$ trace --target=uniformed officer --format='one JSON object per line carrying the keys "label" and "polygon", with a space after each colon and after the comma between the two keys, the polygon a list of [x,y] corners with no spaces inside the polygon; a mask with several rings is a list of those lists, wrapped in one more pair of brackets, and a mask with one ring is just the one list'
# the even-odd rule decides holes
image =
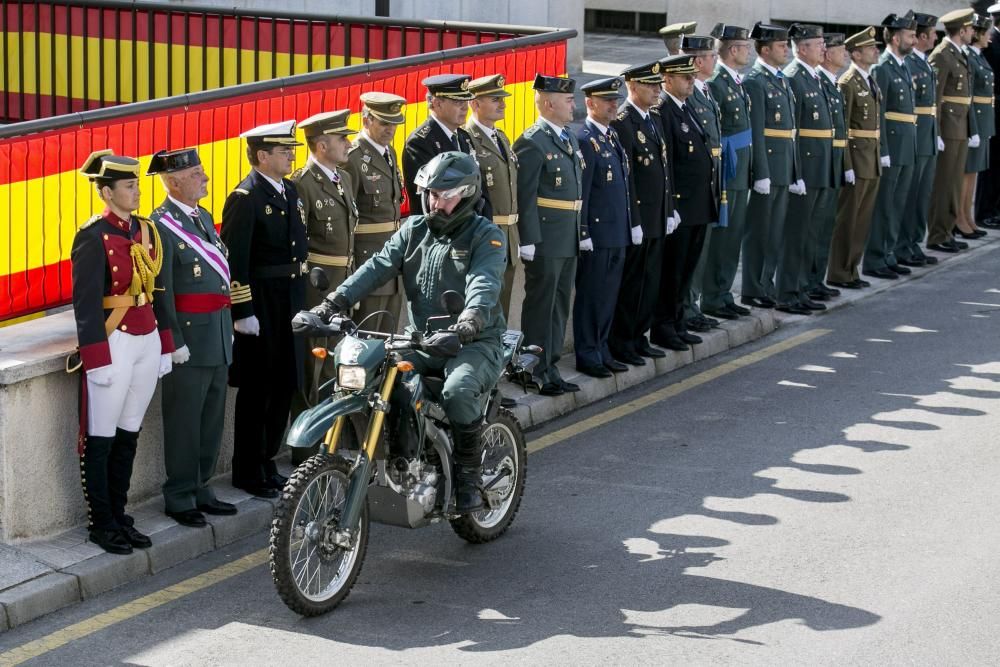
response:
{"label": "uniformed officer", "polygon": [[[429,114],[427,119],[411,133],[405,142],[402,167],[411,214],[420,214],[420,200],[416,193],[415,177],[418,170],[434,156],[446,151],[455,150],[473,154],[471,139],[464,127],[470,102],[475,96],[469,89],[471,77],[464,74],[442,74],[425,78],[422,82],[427,91],[426,96]],[[487,218],[492,212],[483,211]]]}
{"label": "uniformed officer", "polygon": [[627,68],[622,72],[629,98],[619,107],[617,116],[611,124],[630,162],[630,176],[629,191],[632,209],[632,222],[639,221],[642,227],[632,227],[632,244],[626,249],[624,270],[609,340],[609,348],[614,359],[636,366],[645,365],[644,358],[663,358],[666,353],[649,344],[646,334],[652,324],[655,307],[658,301],[664,252],[663,247],[664,239],[679,223],[675,214],[666,143],[661,127],[657,105],[662,79],[659,61]]}
{"label": "uniformed officer", "polygon": [[847,38],[845,44],[852,60],[851,67],[838,79],[838,86],[844,99],[848,146],[844,154],[844,184],[839,193],[837,218],[832,239],[828,272],[828,283],[837,287],[858,289],[871,285],[859,277],[858,269],[867,239],[881,172],[880,156],[881,95],[868,69],[879,60],[875,27],[870,27]]}
{"label": "uniformed officer", "polygon": [[[1000,134],[995,134],[990,141],[988,168],[979,174],[976,190],[976,223],[986,227],[995,228],[1000,227]],[[988,31],[990,43],[982,49],[982,54],[995,75],[1000,71],[1000,2],[988,7],[987,12],[992,17],[993,27]],[[1000,105],[1000,87],[994,83],[994,109]]]}
{"label": "uniformed officer", "polygon": [[[718,57],[715,48],[715,38],[706,36],[684,35],[682,39],[682,52],[693,56],[697,71],[694,90],[686,103],[699,121],[707,139],[713,160],[715,179],[721,179],[721,116],[719,106],[707,84],[707,80],[714,74]],[[704,314],[698,303],[700,298],[703,272],[711,242],[713,227],[728,224],[728,219],[721,218],[705,229],[705,239],[692,277],[691,284],[684,297],[684,315],[686,328],[701,332],[705,332],[718,325],[719,321]],[[721,191],[721,183],[715,183],[715,187]]]}
{"label": "uniformed officer", "polygon": [[914,112],[917,117],[915,164],[910,190],[900,229],[899,241],[894,253],[901,265],[916,266],[938,264],[938,258],[924,253],[921,246],[928,228],[928,217],[939,145],[943,147],[938,128],[936,109],[936,75],[927,60],[937,41],[938,35],[935,27],[938,20],[937,16],[917,12],[914,16],[917,23],[915,48],[906,58],[906,64],[914,85]]}
{"label": "uniformed officer", "polygon": [[683,299],[688,289],[704,239],[707,226],[718,219],[719,199],[715,169],[707,137],[700,122],[686,104],[694,88],[696,69],[693,55],[679,55],[660,60],[661,70],[664,74],[663,88],[668,97],[660,104],[660,116],[667,143],[675,181],[676,205],[680,211],[681,223],[675,232],[667,237],[664,248],[664,258],[659,301],[651,330],[651,340],[654,344],[677,350],[689,349],[688,344],[699,341],[686,331],[683,310]]}
{"label": "uniformed officer", "polygon": [[[398,161],[391,145],[398,126],[404,123],[402,108],[406,100],[400,96],[381,92],[366,92],[359,97],[362,103],[362,129],[353,142],[343,172],[348,173],[358,211],[358,220],[354,230],[352,265],[360,266],[381,249],[385,243],[399,227],[404,188]],[[353,314],[354,321],[360,323],[364,321],[366,329],[388,332],[397,330],[402,309],[401,289],[398,281],[391,281],[370,292],[355,308]],[[392,317],[384,316],[380,311],[388,311]]]}
{"label": "uniformed officer", "polygon": [[164,257],[158,228],[150,220],[131,214],[139,205],[139,162],[131,157],[114,155],[110,149],[92,152],[79,171],[92,181],[106,207],[102,214],[93,217],[78,230],[71,250],[73,301],[79,347],[79,362],[86,374],[81,381],[80,431],[78,441],[84,498],[88,506],[89,540],[110,553],[123,554],[151,546],[151,540],[134,527],[134,520],[125,512],[138,436],[144,415],[155,390],[157,378],[170,372],[175,348],[164,306],[162,279],[158,278]]}
{"label": "uniformed officer", "polygon": [[628,159],[611,125],[616,116],[623,85],[622,78],[612,77],[589,82],[581,87],[585,95],[588,116],[577,137],[586,167],[583,172],[580,253],[576,275],[576,293],[573,308],[573,336],[577,370],[592,377],[610,377],[613,372],[627,372],[628,366],[614,359],[607,344],[624,267],[625,251],[633,240],[632,226],[641,234],[640,220],[631,220],[631,202],[628,187]]}
{"label": "uniformed officer", "polygon": [[982,212],[974,208],[974,194],[979,174],[986,172],[989,164],[992,138],[995,133],[994,106],[994,71],[982,53],[989,44],[992,21],[986,16],[976,15],[973,20],[974,33],[971,42],[965,49],[970,67],[972,93],[973,97],[971,107],[979,139],[978,145],[974,147],[970,144],[963,183],[962,204],[957,222],[957,232],[964,238],[976,238],[987,235],[986,231],[978,228],[976,222],[983,217]]}
{"label": "uniformed officer", "polygon": [[505,80],[501,74],[478,78],[470,82],[469,91],[476,97],[470,102],[471,116],[465,127],[471,140],[492,208],[492,220],[506,232],[508,255],[500,301],[506,318],[510,318],[510,304],[516,270],[521,264],[517,249],[520,244],[517,229],[517,157],[506,134],[495,125],[506,117],[506,98],[511,96],[504,88]]}
{"label": "uniformed officer", "polygon": [[907,199],[910,194],[913,172],[916,159],[916,117],[913,81],[903,59],[911,53],[915,39],[916,22],[911,11],[904,15],[890,14],[882,21],[883,37],[886,48],[871,73],[882,96],[883,121],[880,140],[880,156],[882,174],[862,266],[864,275],[892,280],[912,272],[900,263],[894,252],[897,246]]}
{"label": "uniformed officer", "polygon": [[951,234],[961,207],[961,187],[969,147],[980,142],[971,108],[972,96],[969,65],[963,48],[971,42],[973,32],[972,22],[975,15],[972,9],[951,11],[940,18],[948,36],[934,49],[928,60],[935,72],[937,89],[937,118],[943,146],[938,155],[930,208],[927,248],[948,253],[958,252],[968,245],[955,240]]}
{"label": "uniformed officer", "polygon": [[844,155],[847,145],[844,100],[837,84],[838,76],[850,63],[845,44],[846,35],[842,33],[824,33],[825,50],[822,65],[818,69],[822,86],[829,104],[834,130],[832,153],[834,184],[831,195],[817,208],[815,224],[810,225],[811,233],[807,248],[808,255],[804,264],[807,268],[807,294],[811,299],[820,301],[841,295],[841,291],[825,284],[829,262],[831,240],[836,221],[838,205],[844,170]]}
{"label": "uniformed officer", "polygon": [[514,143],[513,149],[518,158],[518,228],[521,245],[518,252],[525,263],[525,296],[522,308],[522,326],[527,344],[540,346],[543,351],[533,379],[542,395],[556,395],[579,390],[579,386],[563,379],[556,365],[562,354],[581,235],[580,217],[582,193],[581,184],[584,163],[576,138],[568,129],[575,108],[573,79],[537,74],[533,83],[535,103],[540,117]]}
{"label": "uniformed officer", "polygon": [[455,290],[465,297],[465,306],[453,327],[463,344],[457,356],[449,359],[434,358],[420,351],[411,355],[416,372],[443,371],[445,379],[442,392],[443,406],[450,422],[455,447],[456,511],[461,514],[480,510],[484,504],[478,487],[481,482],[483,411],[490,392],[499,379],[503,363],[501,336],[507,327],[499,301],[506,252],[504,233],[489,220],[474,213],[480,197],[481,177],[478,166],[471,156],[452,150],[436,156],[418,171],[415,180],[426,214],[410,216],[389,242],[313,310],[325,318],[345,310],[376,286],[401,275],[407,296],[411,332],[424,330],[428,318],[446,315],[439,299],[446,290]]}
{"label": "uniformed officer", "polygon": [[776,281],[778,310],[794,314],[809,314],[827,307],[808,296],[809,240],[814,235],[813,227],[819,224],[819,214],[833,195],[834,180],[841,175],[834,173],[832,146],[834,136],[833,121],[828,101],[817,69],[822,61],[825,48],[822,28],[817,25],[795,23],[789,29],[789,36],[794,44],[795,58],[783,71],[793,93],[793,112],[797,133],[795,146],[801,181],[792,189],[780,241],[781,248]]}
{"label": "uniformed officer", "polygon": [[742,315],[750,315],[750,310],[735,303],[731,291],[738,267],[746,219],[750,185],[752,131],[750,127],[750,103],[740,71],[748,65],[750,58],[749,29],[720,23],[712,30],[712,36],[716,38],[719,61],[712,76],[707,81],[709,89],[720,110],[721,146],[721,158],[720,185],[724,194],[720,218],[725,217],[727,225],[714,228],[702,272],[701,310],[708,315],[725,319],[735,319]]}
{"label": "uniformed officer", "polygon": [[296,140],[296,122],[291,120],[253,128],[240,135],[247,140],[247,156],[253,170],[228,196],[223,209],[222,239],[230,251],[231,293],[235,335],[233,359],[229,377],[230,385],[240,389],[236,396],[233,465],[233,485],[259,497],[275,498],[287,479],[279,475],[273,459],[281,446],[293,395],[303,382],[304,343],[293,335],[289,323],[293,315],[304,307],[308,268],[306,260],[308,250],[303,203],[294,184],[285,177],[291,173],[295,147],[302,144]]}
{"label": "uniformed officer", "polygon": [[753,156],[751,170],[752,185],[742,247],[742,303],[757,307],[772,308],[776,305],[774,277],[780,249],[781,234],[788,206],[789,186],[800,187],[795,146],[794,102],[791,90],[781,71],[788,59],[788,29],[758,22],[751,31],[750,38],[755,41],[758,58],[750,73],[742,80],[750,101]]}
{"label": "uniformed officer", "polygon": [[693,34],[697,28],[697,22],[681,22],[668,25],[659,29],[659,33],[664,42],[668,55],[672,56],[681,54],[681,41],[683,36],[687,34]]}
{"label": "uniformed officer", "polygon": [[235,505],[218,500],[209,483],[214,474],[224,430],[228,367],[232,361],[233,326],[230,308],[230,272],[225,248],[218,237],[211,214],[198,204],[207,194],[208,177],[194,148],[160,152],[153,155],[147,175],[159,174],[168,196],[150,216],[160,230],[163,243],[163,265],[161,273],[164,289],[161,299],[177,351],[172,353],[173,369],[162,381],[162,402],[166,480],[163,487],[166,514],[182,525],[196,527],[206,526],[205,515],[230,515],[238,513]]}

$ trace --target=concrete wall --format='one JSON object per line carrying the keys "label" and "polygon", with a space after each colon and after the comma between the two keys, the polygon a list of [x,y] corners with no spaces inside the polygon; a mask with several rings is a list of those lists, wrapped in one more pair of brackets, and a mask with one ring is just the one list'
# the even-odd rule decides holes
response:
{"label": "concrete wall", "polygon": [[[569,72],[581,71],[583,54],[584,0],[565,0],[542,2],[535,0],[493,0],[486,2],[479,0],[389,0],[390,16],[398,18],[444,20],[541,26],[576,29],[580,36],[568,43],[567,60]],[[375,0],[285,0],[278,4],[271,0],[166,0],[181,5],[233,6],[266,9],[274,9],[279,6],[283,11],[299,11],[322,12],[333,15],[374,16]]]}

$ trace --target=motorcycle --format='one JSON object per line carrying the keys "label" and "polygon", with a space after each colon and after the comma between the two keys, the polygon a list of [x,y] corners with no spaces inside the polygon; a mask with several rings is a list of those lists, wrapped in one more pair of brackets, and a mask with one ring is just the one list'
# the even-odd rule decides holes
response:
{"label": "motorcycle", "polygon": [[[511,412],[501,407],[498,390],[494,385],[484,408],[483,463],[480,486],[485,508],[463,516],[456,513],[450,427],[441,402],[444,377],[417,374],[405,354],[418,350],[439,358],[455,357],[461,347],[456,333],[445,330],[465,307],[463,298],[451,290],[442,296],[442,305],[450,315],[429,318],[424,331],[402,336],[364,330],[347,318],[334,317],[329,324],[306,310],[293,318],[298,332],[311,337],[341,338],[333,350],[318,346],[312,353],[320,359],[333,355],[335,375],[318,390],[327,397],[297,417],[287,435],[287,444],[293,449],[319,446],[319,451],[296,468],[283,490],[272,520],[269,547],[270,568],[279,596],[290,609],[306,617],[329,612],[347,597],[359,574],[367,551],[370,521],[413,529],[447,520],[456,534],[471,543],[487,543],[500,537],[510,526],[520,506],[526,475],[526,447],[520,424]],[[522,345],[523,333],[509,329],[503,336],[504,366],[502,377],[525,377],[538,364],[540,348]]]}

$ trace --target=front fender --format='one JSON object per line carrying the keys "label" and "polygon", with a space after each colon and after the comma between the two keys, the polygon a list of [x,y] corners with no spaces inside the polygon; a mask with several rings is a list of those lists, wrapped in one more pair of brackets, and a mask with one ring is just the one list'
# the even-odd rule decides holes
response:
{"label": "front fender", "polygon": [[301,413],[295,420],[288,432],[286,443],[290,448],[309,448],[321,441],[334,422],[337,417],[361,411],[367,407],[367,396],[359,394],[353,394],[334,400],[327,400]]}

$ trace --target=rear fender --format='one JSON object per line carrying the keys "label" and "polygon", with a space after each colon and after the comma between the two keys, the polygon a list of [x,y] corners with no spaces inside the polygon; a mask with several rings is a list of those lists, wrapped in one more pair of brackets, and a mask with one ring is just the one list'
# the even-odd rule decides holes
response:
{"label": "rear fender", "polygon": [[321,441],[338,416],[344,416],[363,411],[367,409],[368,400],[366,395],[358,394],[352,394],[335,400],[327,400],[303,412],[296,418],[287,435],[286,444],[293,448],[309,448]]}

